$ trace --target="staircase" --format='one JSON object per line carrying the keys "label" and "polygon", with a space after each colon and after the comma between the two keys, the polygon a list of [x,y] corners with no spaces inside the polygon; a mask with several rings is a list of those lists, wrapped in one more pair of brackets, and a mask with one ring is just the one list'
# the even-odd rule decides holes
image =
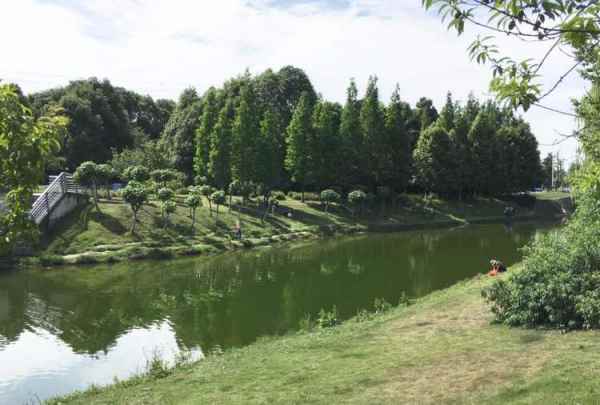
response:
{"label": "staircase", "polygon": [[67,194],[74,194],[79,195],[83,194],[83,190],[73,181],[73,176],[65,171],[56,176],[50,176],[51,183],[46,188],[43,193],[39,195],[33,204],[30,213],[32,220],[38,225],[40,224],[51,214],[53,210]]}

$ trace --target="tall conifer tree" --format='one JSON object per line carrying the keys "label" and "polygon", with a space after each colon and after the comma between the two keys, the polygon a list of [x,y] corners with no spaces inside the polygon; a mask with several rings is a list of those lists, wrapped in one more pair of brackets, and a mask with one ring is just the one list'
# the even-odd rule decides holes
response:
{"label": "tall conifer tree", "polygon": [[203,110],[200,125],[196,132],[196,140],[195,145],[196,151],[194,159],[194,170],[196,176],[208,177],[209,172],[210,152],[212,143],[211,137],[213,132],[213,128],[217,121],[219,113],[219,109],[216,89],[211,87],[207,92],[203,101]]}
{"label": "tall conifer tree", "polygon": [[352,79],[347,90],[347,98],[343,109],[340,127],[340,134],[342,145],[343,166],[341,171],[343,175],[342,181],[347,189],[356,184],[361,182],[362,170],[362,161],[361,156],[363,145],[360,126],[360,103],[358,99],[358,91],[354,80]]}
{"label": "tall conifer tree", "polygon": [[365,96],[362,102],[360,113],[360,122],[364,145],[364,151],[361,155],[364,161],[363,166],[366,169],[370,186],[373,188],[382,182],[383,173],[390,160],[389,147],[386,143],[385,134],[383,123],[383,116],[379,99],[377,83],[377,78],[373,76],[369,78]]}
{"label": "tall conifer tree", "polygon": [[406,119],[406,106],[401,102],[399,85],[397,85],[391,97],[390,103],[385,112],[385,129],[389,142],[391,158],[390,172],[386,173],[385,177],[391,187],[400,190],[404,190],[407,186],[410,175],[411,157],[410,142]]}
{"label": "tall conifer tree", "polygon": [[291,120],[287,130],[287,154],[285,162],[286,168],[290,173],[293,181],[297,183],[301,190],[302,194],[302,201],[304,201],[304,193],[306,185],[309,183],[310,158],[309,153],[309,143],[312,136],[312,113],[313,107],[309,93],[303,93],[295,109]]}
{"label": "tall conifer tree", "polygon": [[234,179],[239,181],[242,185],[246,185],[248,182],[256,179],[256,147],[260,132],[260,128],[256,105],[256,101],[252,83],[245,83],[241,89],[240,96],[240,103],[237,109],[232,134],[232,175]]}
{"label": "tall conifer tree", "polygon": [[233,122],[235,115],[235,111],[233,102],[230,98],[220,112],[218,120],[214,127],[211,139],[211,148],[209,158],[209,175],[219,189],[223,190],[231,182],[231,160],[232,132]]}

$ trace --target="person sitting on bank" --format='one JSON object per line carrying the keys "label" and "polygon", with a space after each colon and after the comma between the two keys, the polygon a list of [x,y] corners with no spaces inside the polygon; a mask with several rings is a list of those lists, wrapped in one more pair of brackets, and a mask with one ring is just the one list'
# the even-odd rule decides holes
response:
{"label": "person sitting on bank", "polygon": [[493,259],[489,261],[492,268],[489,274],[493,276],[497,274],[498,273],[502,273],[507,271],[507,269],[503,262]]}

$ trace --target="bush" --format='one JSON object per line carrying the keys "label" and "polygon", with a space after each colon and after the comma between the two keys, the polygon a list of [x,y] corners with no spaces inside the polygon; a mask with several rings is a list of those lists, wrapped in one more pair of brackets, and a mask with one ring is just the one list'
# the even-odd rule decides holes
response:
{"label": "bush", "polygon": [[392,307],[392,305],[383,298],[376,298],[374,301],[374,306],[375,312],[376,314],[380,314],[389,311]]}
{"label": "bush", "polygon": [[157,196],[159,200],[164,202],[172,199],[174,195],[174,193],[172,189],[168,188],[164,187],[166,188],[160,188],[157,193]]}
{"label": "bush", "polygon": [[537,238],[525,251],[523,270],[514,274],[506,280],[498,280],[482,291],[498,321],[509,325],[534,327],[543,326],[565,329],[600,328],[600,244],[600,205],[594,199],[587,197],[581,200],[576,214],[573,219],[565,228]]}
{"label": "bush", "polygon": [[275,190],[271,192],[271,195],[272,199],[280,201],[283,201],[287,199],[286,195],[283,191],[277,190]]}
{"label": "bush", "polygon": [[301,199],[302,194],[298,192],[290,191],[287,194],[288,197],[292,199],[300,201]]}
{"label": "bush", "polygon": [[[304,196],[305,201],[318,201],[319,199],[319,194],[312,192],[306,192],[305,191]],[[289,198],[299,201],[301,201],[302,197],[302,193],[300,192],[291,191],[287,194]]]}
{"label": "bush", "polygon": [[148,180],[150,176],[149,172],[147,168],[143,166],[130,166],[124,170],[123,174],[124,180],[131,181],[144,182]]}
{"label": "bush", "polygon": [[333,327],[341,323],[338,318],[337,307],[334,305],[331,311],[327,311],[323,309],[320,310],[319,315],[317,321],[317,325],[321,328],[326,328]]}
{"label": "bush", "polygon": [[322,191],[320,195],[321,201],[325,202],[325,212],[327,212],[330,204],[333,202],[338,202],[341,198],[340,194],[339,194],[335,191],[331,189],[326,189]]}

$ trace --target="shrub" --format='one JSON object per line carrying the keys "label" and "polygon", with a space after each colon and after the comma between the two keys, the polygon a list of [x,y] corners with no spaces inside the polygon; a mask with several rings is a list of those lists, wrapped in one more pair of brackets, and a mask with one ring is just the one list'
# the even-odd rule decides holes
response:
{"label": "shrub", "polygon": [[163,188],[158,189],[157,196],[159,200],[164,202],[172,199],[174,195],[174,194],[173,190],[169,188],[163,187]]}
{"label": "shrub", "polygon": [[167,187],[167,184],[178,179],[178,174],[176,171],[169,169],[158,169],[151,172],[150,175],[153,181],[160,185],[164,188]]}
{"label": "shrub", "polygon": [[123,175],[126,181],[131,181],[144,182],[148,180],[150,176],[149,172],[147,168],[143,166],[130,166],[124,170]]}
{"label": "shrub", "polygon": [[225,192],[221,190],[218,190],[213,192],[210,196],[210,201],[214,202],[216,206],[216,213],[218,217],[219,210],[219,206],[224,204],[226,200],[226,196]]}
{"label": "shrub", "polygon": [[380,314],[389,311],[392,307],[392,305],[383,298],[376,298],[374,301],[374,306],[375,312],[376,314]]}
{"label": "shrub", "polygon": [[585,197],[579,203],[578,210],[572,221],[562,230],[552,232],[538,238],[526,248],[522,271],[514,273],[508,280],[499,279],[490,286],[482,291],[498,321],[509,325],[534,327],[539,326],[554,327],[563,329],[600,328],[600,246],[597,242],[600,238],[600,205],[593,198]]}
{"label": "shrub", "polygon": [[354,318],[357,323],[368,321],[374,319],[375,315],[371,312],[370,312],[365,309],[359,309],[357,312],[356,317]]}
{"label": "shrub", "polygon": [[354,206],[354,213],[356,213],[356,208],[360,208],[361,211],[364,204],[367,199],[367,194],[364,192],[360,190],[354,190],[349,193],[347,198],[350,205]]}
{"label": "shrub", "polygon": [[310,314],[305,314],[305,316],[304,317],[300,319],[299,324],[298,326],[299,330],[303,331],[308,332],[313,330],[315,326]]}
{"label": "shrub", "polygon": [[133,219],[132,223],[131,232],[134,233],[137,220],[137,214],[139,210],[148,199],[148,192],[146,188],[140,183],[135,181],[130,181],[126,187],[121,190],[121,194],[125,202],[130,205],[133,213]]}
{"label": "shrub", "polygon": [[287,199],[286,195],[283,191],[277,190],[273,190],[275,191],[272,191],[271,195],[274,200],[283,201]]}
{"label": "shrub", "polygon": [[289,191],[287,194],[288,197],[292,199],[300,201],[302,196],[301,197],[301,193],[292,191]]}
{"label": "shrub", "polygon": [[331,189],[326,189],[321,192],[320,196],[321,200],[325,202],[325,212],[328,212],[328,210],[330,203],[339,201],[341,197],[340,196],[337,192]]}
{"label": "shrub", "polygon": [[87,161],[82,163],[75,171],[73,178],[75,182],[81,185],[93,188],[92,189],[93,197],[96,208],[98,208],[98,196],[97,191],[98,185],[103,182],[103,177],[106,173],[103,172],[101,166],[91,161]]}
{"label": "shrub", "polygon": [[326,311],[325,309],[321,309],[317,320],[317,325],[321,328],[326,328],[333,327],[341,323],[338,318],[337,307],[334,305],[331,311]]}

